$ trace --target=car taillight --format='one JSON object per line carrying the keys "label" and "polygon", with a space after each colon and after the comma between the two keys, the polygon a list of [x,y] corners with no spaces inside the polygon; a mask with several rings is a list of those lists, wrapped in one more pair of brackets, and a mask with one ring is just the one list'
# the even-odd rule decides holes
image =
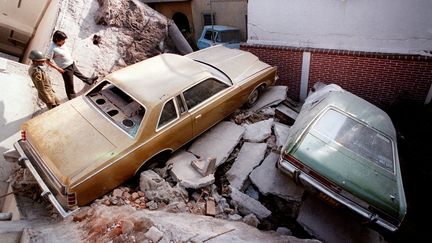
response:
{"label": "car taillight", "polygon": [[332,191],[340,192],[343,190],[338,186],[332,182],[325,178],[320,175],[313,170],[306,166],[298,160],[291,155],[286,153],[284,153],[283,158],[301,170],[302,172],[307,174],[315,179],[328,188],[334,190]]}
{"label": "car taillight", "polygon": [[75,206],[77,204],[76,193],[74,192],[72,193],[68,193],[67,196],[67,202],[69,207]]}
{"label": "car taillight", "polygon": [[21,132],[21,139],[24,141],[26,141],[26,132],[27,131],[23,130]]}

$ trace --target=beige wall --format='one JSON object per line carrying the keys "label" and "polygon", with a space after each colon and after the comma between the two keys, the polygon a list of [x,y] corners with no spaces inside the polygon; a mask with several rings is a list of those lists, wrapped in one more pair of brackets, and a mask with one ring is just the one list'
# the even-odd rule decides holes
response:
{"label": "beige wall", "polygon": [[50,0],[10,0],[6,1],[2,1],[0,11],[0,50],[3,52],[18,56],[22,55],[29,40],[31,39],[35,32],[36,27],[40,20],[46,7]]}
{"label": "beige wall", "polygon": [[26,51],[22,62],[27,64],[31,63],[28,57],[29,52],[34,49],[40,50],[45,53],[51,41],[51,37],[54,29],[56,20],[58,15],[59,5],[59,0],[52,0],[40,22],[35,32],[35,36],[31,39]]}
{"label": "beige wall", "polygon": [[247,9],[247,0],[233,0],[229,1],[223,0],[192,0],[193,23],[195,27],[195,38],[198,39],[203,27],[203,22],[204,22],[202,14],[205,13],[211,13],[211,9],[215,14],[215,24],[220,25],[225,25],[239,28],[241,31],[241,35],[242,41],[245,41],[247,37],[247,25],[246,21]]}

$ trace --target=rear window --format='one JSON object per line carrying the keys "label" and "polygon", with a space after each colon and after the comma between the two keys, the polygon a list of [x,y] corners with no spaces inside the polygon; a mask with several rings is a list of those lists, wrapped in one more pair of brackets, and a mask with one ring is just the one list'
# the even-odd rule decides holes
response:
{"label": "rear window", "polygon": [[240,42],[240,34],[239,30],[231,30],[227,31],[223,31],[219,33],[218,38],[218,42],[239,43],[237,42]]}
{"label": "rear window", "polygon": [[116,86],[107,81],[103,81],[91,90],[86,96],[101,112],[120,128],[132,137],[136,136],[137,132],[145,113],[145,108],[135,100]]}
{"label": "rear window", "polygon": [[366,126],[350,117],[335,110],[330,109],[320,118],[314,126],[313,130],[340,144],[351,151],[384,168],[391,172],[394,170],[393,159],[393,149],[391,140],[377,131]]}

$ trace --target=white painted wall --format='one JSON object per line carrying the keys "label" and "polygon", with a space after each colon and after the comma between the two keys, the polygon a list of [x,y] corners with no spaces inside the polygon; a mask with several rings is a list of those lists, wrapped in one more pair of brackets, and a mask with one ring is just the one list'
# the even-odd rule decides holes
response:
{"label": "white painted wall", "polygon": [[432,0],[265,0],[248,0],[248,43],[257,44],[263,44],[284,45],[298,47],[308,47],[351,50],[381,52],[430,55],[432,50]]}

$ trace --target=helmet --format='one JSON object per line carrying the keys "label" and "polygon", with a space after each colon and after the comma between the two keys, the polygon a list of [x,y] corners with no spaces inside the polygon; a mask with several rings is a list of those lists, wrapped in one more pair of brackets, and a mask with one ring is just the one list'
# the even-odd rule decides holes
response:
{"label": "helmet", "polygon": [[36,50],[32,50],[30,53],[29,58],[34,61],[45,61],[46,59],[42,53],[41,51]]}

